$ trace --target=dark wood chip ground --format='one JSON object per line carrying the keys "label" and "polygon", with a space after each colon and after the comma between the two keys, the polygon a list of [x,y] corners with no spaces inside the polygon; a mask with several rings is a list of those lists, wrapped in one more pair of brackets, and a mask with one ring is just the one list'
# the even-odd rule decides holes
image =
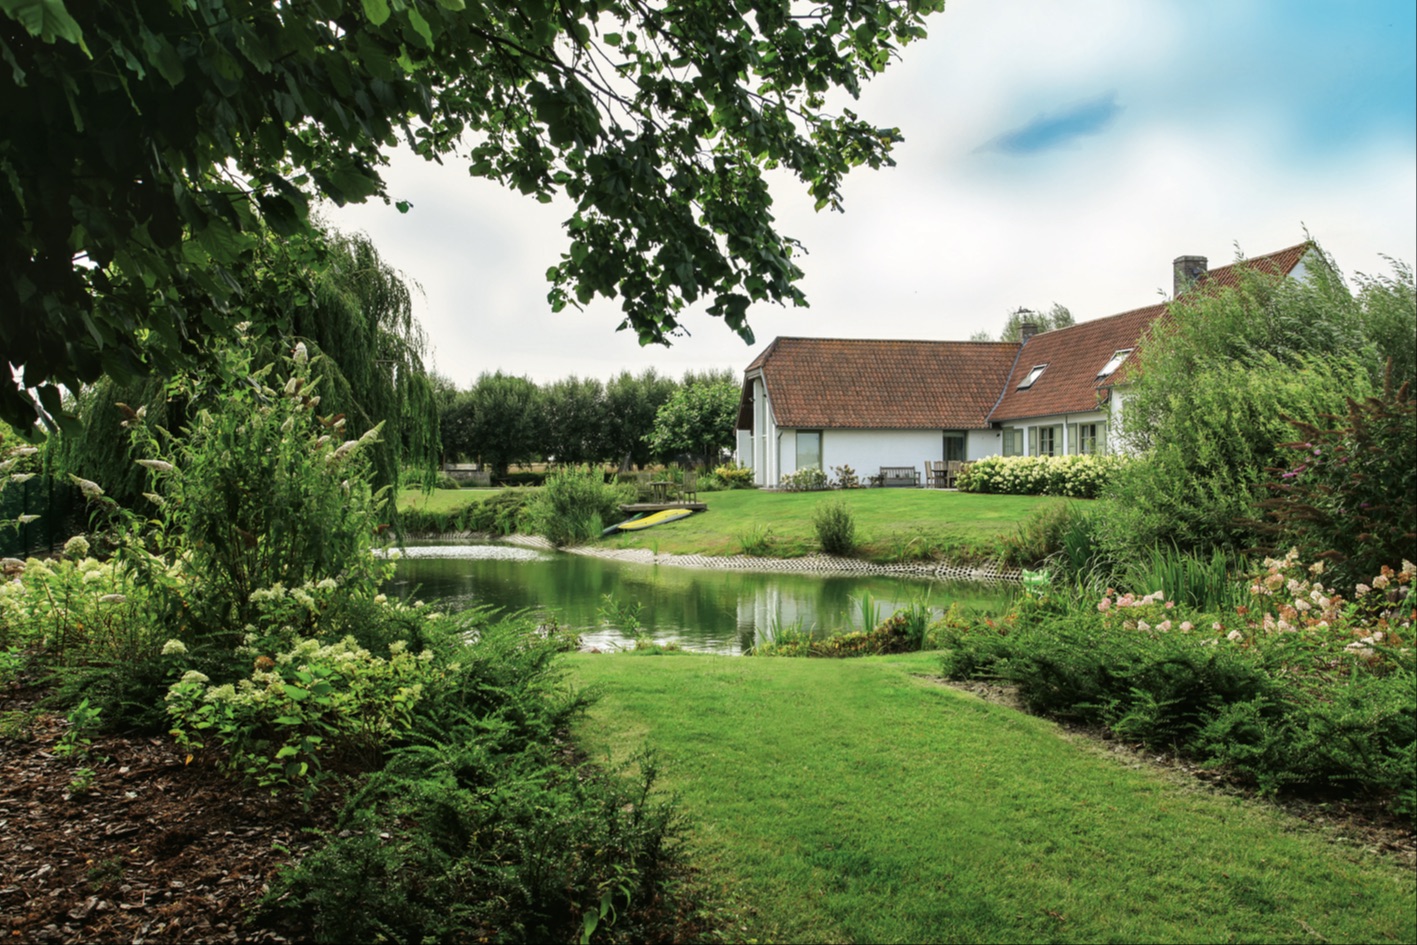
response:
{"label": "dark wood chip ground", "polygon": [[[244,789],[212,765],[189,764],[169,738],[106,736],[95,738],[86,757],[58,758],[52,751],[68,725],[63,718],[36,710],[37,691],[21,689],[0,694],[0,927],[9,942],[281,942],[280,934],[248,925],[248,913],[280,866],[307,848],[314,838],[307,828],[329,825],[336,807],[330,802],[306,812],[289,800],[273,799],[266,792]],[[85,788],[83,768],[92,771],[92,781]]]}

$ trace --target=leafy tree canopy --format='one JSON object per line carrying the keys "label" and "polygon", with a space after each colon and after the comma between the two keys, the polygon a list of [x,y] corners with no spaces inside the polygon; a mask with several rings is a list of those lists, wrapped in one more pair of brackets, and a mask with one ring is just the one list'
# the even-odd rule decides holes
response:
{"label": "leafy tree canopy", "polygon": [[[997,340],[1004,342],[1017,342],[1022,340],[1024,322],[1032,322],[1035,326],[1037,334],[1073,325],[1075,321],[1069,309],[1056,302],[1046,312],[1040,312],[1021,307],[1010,313]],[[988,332],[980,331],[971,336],[971,341],[990,341],[995,340]]]}
{"label": "leafy tree canopy", "polygon": [[726,380],[716,383],[694,383],[680,387],[657,412],[654,428],[647,440],[652,449],[661,456],[683,453],[702,458],[709,466],[718,461],[720,452],[733,446],[740,389],[735,380]]}
{"label": "leafy tree canopy", "polygon": [[[645,343],[667,341],[684,307],[698,301],[748,339],[747,310],[752,301],[803,304],[793,239],[776,232],[763,171],[783,167],[804,183],[819,208],[841,206],[841,178],[853,165],[887,165],[899,133],[827,107],[833,87],[856,96],[862,81],[884,68],[901,45],[924,36],[923,18],[944,0],[822,0],[811,5],[717,0],[484,0],[316,0],[290,5],[241,0],[87,0],[80,21],[58,0],[0,0],[0,364],[17,365],[47,411],[60,412],[59,383],[75,388],[105,372],[121,377],[181,366],[209,335],[228,334],[234,322],[269,317],[269,310],[245,292],[246,275],[263,255],[263,226],[286,238],[308,230],[310,202],[321,197],[339,204],[386,196],[379,169],[400,138],[430,160],[458,152],[472,172],[545,202],[560,192],[572,200],[567,250],[549,272],[551,306],[581,305],[598,295],[620,299],[627,326]],[[36,410],[24,391],[0,384],[0,416],[28,427]]]}

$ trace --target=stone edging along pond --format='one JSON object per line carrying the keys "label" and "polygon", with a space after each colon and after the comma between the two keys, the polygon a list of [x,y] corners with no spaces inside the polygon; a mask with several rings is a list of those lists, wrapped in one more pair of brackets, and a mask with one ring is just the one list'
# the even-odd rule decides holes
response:
{"label": "stone edging along pond", "polygon": [[[895,576],[988,583],[1021,583],[1021,571],[1016,568],[1000,568],[988,565],[972,566],[938,562],[882,565],[856,559],[818,554],[795,558],[767,558],[742,555],[726,556],[657,554],[647,549],[605,549],[584,546],[560,549],[568,553],[634,563],[720,570],[805,573],[867,576],[872,575]],[[557,550],[542,536],[516,534],[500,537],[470,533],[408,535],[409,540],[487,540],[544,550]]]}

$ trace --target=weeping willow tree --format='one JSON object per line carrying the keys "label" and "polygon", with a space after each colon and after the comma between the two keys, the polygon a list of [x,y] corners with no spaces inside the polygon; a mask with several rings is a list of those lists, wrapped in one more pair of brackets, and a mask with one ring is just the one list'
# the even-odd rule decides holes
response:
{"label": "weeping willow tree", "polygon": [[[366,236],[323,232],[313,242],[269,241],[246,289],[246,306],[278,313],[255,323],[273,326],[263,335],[246,337],[255,348],[253,364],[269,363],[302,341],[313,358],[324,415],[346,417],[345,429],[356,435],[383,421],[383,440],[371,454],[376,484],[397,487],[401,479],[431,479],[439,450],[438,416],[433,383],[424,367],[426,340],[413,314],[410,288],[382,258]],[[144,471],[135,465],[122,424],[130,411],[144,410],[148,422],[176,431],[184,426],[190,413],[204,406],[169,397],[169,383],[156,375],[123,385],[105,378],[78,394],[79,430],[61,435],[58,445],[63,470],[101,483],[112,498],[131,507],[143,502]]]}

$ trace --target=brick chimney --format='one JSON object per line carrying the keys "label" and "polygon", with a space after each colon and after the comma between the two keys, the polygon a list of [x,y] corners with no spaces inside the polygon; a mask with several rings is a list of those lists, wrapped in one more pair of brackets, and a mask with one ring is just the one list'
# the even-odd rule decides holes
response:
{"label": "brick chimney", "polygon": [[1019,324],[1021,342],[1027,342],[1038,333],[1038,327],[1037,323],[1031,320],[1025,320]]}
{"label": "brick chimney", "polygon": [[1177,298],[1191,287],[1204,278],[1208,270],[1208,259],[1203,256],[1183,256],[1173,259],[1173,298]]}

